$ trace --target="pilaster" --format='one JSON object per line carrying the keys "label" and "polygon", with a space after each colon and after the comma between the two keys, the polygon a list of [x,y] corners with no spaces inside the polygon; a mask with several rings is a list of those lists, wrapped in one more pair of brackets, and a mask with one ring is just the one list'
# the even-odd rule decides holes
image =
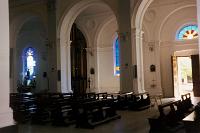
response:
{"label": "pilaster", "polygon": [[0,29],[4,32],[0,32],[0,45],[1,43],[0,56],[1,60],[0,61],[0,71],[1,75],[0,80],[1,89],[0,98],[0,128],[1,128],[13,125],[14,123],[12,115],[12,111],[9,106],[9,96],[10,92],[9,79],[9,19],[8,0],[1,0],[0,3],[0,17],[2,21],[0,21]]}

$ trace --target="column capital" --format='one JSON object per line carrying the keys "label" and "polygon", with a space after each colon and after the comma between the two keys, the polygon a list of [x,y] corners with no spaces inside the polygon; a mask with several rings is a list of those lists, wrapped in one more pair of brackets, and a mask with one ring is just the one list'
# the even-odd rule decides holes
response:
{"label": "column capital", "polygon": [[131,31],[133,36],[136,36],[138,38],[143,38],[144,31],[142,29],[136,28],[132,28]]}
{"label": "column capital", "polygon": [[[61,41],[60,39],[60,43],[62,47],[70,48],[71,46],[72,41],[71,40],[67,41],[66,40],[64,41],[65,40]],[[63,43],[62,44],[62,42],[63,42]]]}

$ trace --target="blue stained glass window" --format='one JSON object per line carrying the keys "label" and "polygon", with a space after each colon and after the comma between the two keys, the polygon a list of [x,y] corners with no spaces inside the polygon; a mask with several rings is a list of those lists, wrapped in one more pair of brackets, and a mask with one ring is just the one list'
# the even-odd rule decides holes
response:
{"label": "blue stained glass window", "polygon": [[198,26],[196,25],[188,25],[180,29],[177,35],[177,39],[180,40],[189,40],[198,38]]}
{"label": "blue stained glass window", "polygon": [[114,67],[115,73],[114,74],[119,76],[120,74],[120,62],[119,51],[120,53],[119,46],[119,39],[117,38],[114,45],[115,59],[115,67],[114,65],[115,69]]}
{"label": "blue stained glass window", "polygon": [[31,79],[34,78],[35,74],[36,61],[35,60],[35,52],[33,48],[31,47],[30,47],[26,49],[25,52],[24,67],[24,75],[26,76],[30,76],[27,78]]}

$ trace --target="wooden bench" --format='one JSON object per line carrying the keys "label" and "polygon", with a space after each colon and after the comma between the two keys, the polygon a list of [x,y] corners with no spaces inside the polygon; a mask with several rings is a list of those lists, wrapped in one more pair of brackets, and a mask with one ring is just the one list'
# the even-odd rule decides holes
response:
{"label": "wooden bench", "polygon": [[183,110],[188,114],[192,112],[193,110],[194,112],[194,105],[192,104],[191,97],[190,93],[188,93],[184,95],[181,95],[182,103],[182,110]]}
{"label": "wooden bench", "polygon": [[75,123],[74,113],[73,112],[71,104],[72,104],[72,94],[63,93],[65,94],[59,93],[53,93],[55,94],[50,94],[50,98],[52,111],[51,110],[52,124],[55,126],[67,126],[71,124]]}
{"label": "wooden bench", "polygon": [[182,121],[184,122],[185,130],[186,128],[186,133],[200,133],[200,125],[199,127],[200,123],[200,102],[198,102],[197,105],[196,105],[194,110],[190,113],[188,114],[190,115],[185,116]]}
{"label": "wooden bench", "polygon": [[132,97],[133,98],[129,99],[129,109],[134,110],[143,110],[150,107],[151,102],[150,99],[149,95],[146,91],[145,93],[133,94],[132,93]]}
{"label": "wooden bench", "polygon": [[129,104],[129,100],[130,101],[132,97],[132,93],[119,93],[115,96],[117,97],[115,101],[115,103],[116,109],[121,110],[129,109],[128,108]]}
{"label": "wooden bench", "polygon": [[85,128],[94,128],[95,126],[109,121],[120,118],[120,116],[116,114],[116,111],[112,104],[114,104],[113,99],[103,99],[101,100],[94,100],[88,101],[90,100],[83,101],[85,100],[79,101],[75,101],[77,102],[73,104],[74,108],[73,110],[76,112],[76,127]]}
{"label": "wooden bench", "polygon": [[51,104],[49,93],[38,93],[40,94],[35,94],[37,107],[36,113],[33,115],[32,120],[32,124],[43,124],[41,125],[48,123],[52,121],[51,114],[52,110],[51,106],[52,102]]}
{"label": "wooden bench", "polygon": [[178,101],[170,101],[172,102],[165,103],[158,106],[159,111],[160,115],[160,116],[152,118],[149,118],[150,130],[151,133],[157,132],[168,133],[175,132],[181,130],[183,130],[184,125],[181,121],[177,115],[177,110],[176,105]]}
{"label": "wooden bench", "polygon": [[35,100],[35,96],[31,93],[11,93],[10,96],[10,106],[13,110],[13,116],[14,120],[18,122],[23,123],[27,121],[31,120],[32,116],[32,115],[36,113],[37,107]]}

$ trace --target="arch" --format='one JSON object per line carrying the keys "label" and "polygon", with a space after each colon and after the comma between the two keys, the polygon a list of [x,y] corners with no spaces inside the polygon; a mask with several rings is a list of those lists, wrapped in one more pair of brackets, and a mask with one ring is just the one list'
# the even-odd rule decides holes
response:
{"label": "arch", "polygon": [[[113,16],[107,19],[98,27],[97,32],[95,38],[95,42],[94,40],[95,44],[98,44],[96,45],[98,48],[99,44],[98,43],[100,39],[99,37],[101,36],[99,36],[103,31],[103,30],[107,25],[113,21],[116,21],[117,22],[116,17]],[[115,34],[112,39],[113,40],[115,38]],[[119,24],[117,24],[117,25],[118,25]],[[112,41],[112,42],[113,42],[114,41]]]}
{"label": "arch", "polygon": [[15,47],[17,38],[17,36],[19,32],[25,23],[35,18],[39,19],[44,26],[46,30],[48,28],[46,27],[45,26],[45,20],[41,18],[43,18],[41,14],[34,12],[25,12],[27,13],[22,13],[18,16],[15,16],[13,20],[11,21],[10,28],[12,32],[10,34],[11,39],[9,40],[11,40],[10,45],[10,47]]}
{"label": "arch", "polygon": [[161,40],[161,33],[165,23],[166,23],[166,22],[170,17],[171,16],[176,12],[185,8],[191,7],[195,7],[197,5],[193,4],[188,5],[182,6],[174,10],[169,14],[165,17],[160,25],[160,27],[157,33],[159,34],[155,35],[159,37],[156,39]]}
{"label": "arch", "polygon": [[[13,49],[11,52],[12,52],[12,56],[13,62],[11,65],[11,70],[13,73],[10,80],[11,80],[10,84],[12,92],[13,90],[14,92],[16,88],[15,87],[18,83],[18,81],[22,82],[25,74],[25,70],[23,70],[23,62],[25,61],[22,56],[22,58],[21,59],[21,54],[24,53],[24,48],[31,47],[31,46],[38,50],[38,48],[39,47],[41,48],[45,49],[45,45],[37,45],[38,47],[37,47],[36,47],[31,44],[38,44],[38,42],[40,42],[39,44],[44,44],[44,42],[46,38],[47,27],[45,27],[44,20],[41,16],[40,14],[30,12],[28,13],[24,13],[14,18],[11,24],[12,28],[11,26],[13,32],[11,34],[11,42],[10,44]],[[34,37],[34,42],[32,37],[32,43],[29,42],[31,41],[26,38],[30,38],[33,32],[29,30],[28,32],[23,29],[27,27],[29,27],[33,29],[38,31],[37,37],[39,38],[35,39]],[[44,70],[36,68],[38,73],[44,71]],[[34,28],[30,26],[34,24],[34,25],[37,24],[38,28]],[[37,52],[37,56],[36,54],[35,57],[38,61],[38,54],[42,52]],[[24,39],[20,44],[19,42]],[[26,45],[25,43],[21,43],[26,41]],[[39,77],[39,75],[37,78],[38,81]],[[38,83],[38,88],[40,84]],[[22,36],[26,36],[25,38]],[[20,61],[20,66],[19,64]]]}
{"label": "arch", "polygon": [[132,29],[133,38],[132,42],[135,43],[132,45],[135,45],[134,52],[133,54],[135,58],[134,64],[137,64],[137,80],[135,82],[136,86],[136,92],[144,92],[144,70],[143,65],[144,67],[143,58],[143,34],[144,32],[142,31],[143,27],[143,21],[145,13],[147,10],[149,6],[153,1],[154,0],[141,0],[143,1],[138,1],[138,2],[134,8],[131,18],[131,27],[133,30]]}
{"label": "arch", "polygon": [[[71,6],[71,7],[67,9],[61,18],[60,22],[58,26],[58,30],[57,35],[59,37],[60,41],[60,55],[61,59],[60,60],[61,78],[61,91],[64,92],[71,92],[71,78],[70,57],[70,42],[71,44],[70,37],[70,33],[72,25],[79,14],[89,7],[92,6],[94,6],[98,4],[110,7],[105,3],[101,1],[97,0],[84,0],[72,5]],[[112,9],[111,10],[112,12]]]}
{"label": "arch", "polygon": [[[94,44],[96,44],[96,51],[98,51],[98,48],[101,47],[99,43],[100,41],[100,37],[104,30],[107,25],[115,21],[116,21],[117,24],[117,22],[116,18],[117,17],[114,16],[110,17],[103,22],[102,24],[98,26],[96,34],[94,41]],[[95,80],[96,81],[94,82],[99,83],[99,80],[100,78],[98,73],[99,69],[99,65],[98,67],[99,59],[97,54],[96,56],[96,63],[95,61],[96,68],[98,71],[97,70],[95,77],[96,75]],[[113,44],[113,40],[115,39],[116,35],[116,34],[115,32],[111,39],[111,42],[109,43]],[[97,88],[100,88],[99,84],[97,84]],[[98,90],[99,92],[101,91],[99,90]]]}
{"label": "arch", "polygon": [[153,1],[154,0],[143,0],[140,4],[140,2],[136,4],[138,5],[134,8],[137,8],[133,11],[131,19],[131,25],[132,23],[131,27],[133,28],[140,29],[141,31],[142,27],[142,24],[145,13],[150,5]]}

